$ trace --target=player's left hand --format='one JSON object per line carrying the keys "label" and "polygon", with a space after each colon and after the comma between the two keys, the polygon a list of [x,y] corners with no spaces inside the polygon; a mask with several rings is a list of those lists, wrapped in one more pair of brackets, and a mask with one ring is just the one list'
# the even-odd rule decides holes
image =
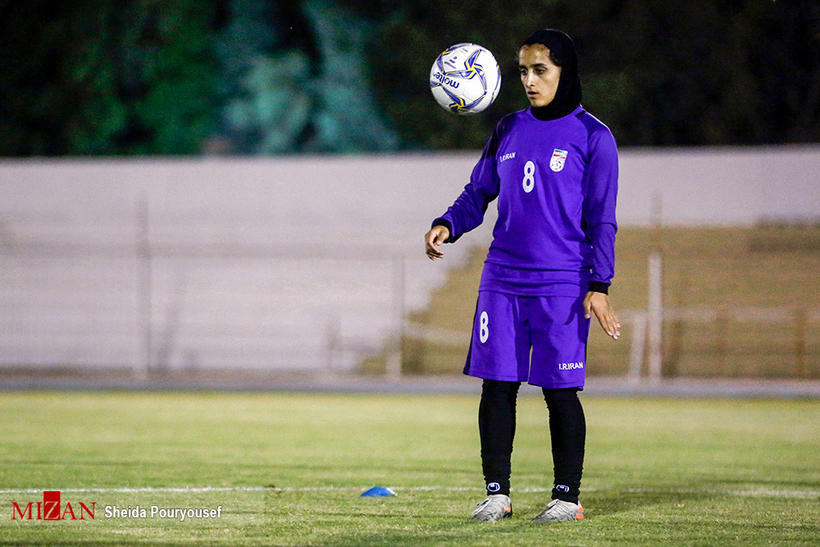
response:
{"label": "player's left hand", "polygon": [[611,337],[616,340],[620,337],[620,324],[616,315],[612,307],[607,294],[593,291],[589,291],[584,300],[585,316],[588,320],[594,313],[604,331]]}

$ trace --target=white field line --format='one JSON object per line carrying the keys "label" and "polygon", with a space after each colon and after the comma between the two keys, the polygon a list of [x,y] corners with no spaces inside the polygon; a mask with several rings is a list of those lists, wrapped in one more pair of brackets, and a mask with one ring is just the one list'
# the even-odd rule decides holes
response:
{"label": "white field line", "polygon": [[[149,487],[131,488],[127,487],[115,488],[70,488],[66,489],[52,488],[65,493],[191,493],[229,492],[327,492],[338,491],[365,492],[369,487],[346,487],[328,486],[306,487],[213,487]],[[708,492],[741,497],[770,497],[792,499],[820,499],[820,490],[780,490],[765,488],[750,489],[710,490]],[[395,492],[443,491],[448,492],[479,491],[483,492],[485,488],[475,487],[417,486],[413,487],[389,487]],[[647,489],[634,488],[626,490],[626,494],[657,494],[686,495],[706,493],[708,490],[688,489]],[[0,489],[0,494],[38,494],[50,488],[42,489]],[[552,488],[538,487],[529,488],[512,488],[514,493],[541,493],[550,492]],[[585,492],[601,492],[596,488],[584,488]]]}
{"label": "white field line", "polygon": [[[713,490],[709,492],[740,497],[757,497],[764,498],[768,497],[792,499],[816,499],[820,498],[820,491],[806,490],[778,490],[766,488],[758,488],[754,489],[743,489]],[[663,494],[678,494],[682,495],[703,494],[707,490],[687,489],[644,489],[634,488],[626,491],[630,493]]]}

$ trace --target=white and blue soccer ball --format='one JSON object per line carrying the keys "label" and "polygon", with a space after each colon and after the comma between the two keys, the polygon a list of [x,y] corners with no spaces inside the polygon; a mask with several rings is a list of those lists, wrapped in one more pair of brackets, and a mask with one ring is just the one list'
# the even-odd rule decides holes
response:
{"label": "white and blue soccer ball", "polygon": [[449,47],[436,58],[430,73],[430,87],[435,100],[446,110],[459,114],[475,114],[483,111],[493,103],[499,92],[501,84],[501,75],[499,66],[494,56],[488,49],[474,43],[461,43]]}

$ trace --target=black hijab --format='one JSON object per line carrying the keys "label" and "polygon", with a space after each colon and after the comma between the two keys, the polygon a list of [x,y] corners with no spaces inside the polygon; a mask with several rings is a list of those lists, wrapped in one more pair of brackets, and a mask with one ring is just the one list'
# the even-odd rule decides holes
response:
{"label": "black hijab", "polygon": [[555,29],[543,29],[535,32],[522,43],[521,47],[526,45],[541,44],[548,48],[550,52],[550,58],[556,65],[561,67],[561,74],[556,94],[551,103],[545,106],[531,108],[533,115],[540,120],[552,120],[568,115],[580,105],[582,96],[581,83],[578,71],[578,62],[577,55],[573,41],[567,34]]}

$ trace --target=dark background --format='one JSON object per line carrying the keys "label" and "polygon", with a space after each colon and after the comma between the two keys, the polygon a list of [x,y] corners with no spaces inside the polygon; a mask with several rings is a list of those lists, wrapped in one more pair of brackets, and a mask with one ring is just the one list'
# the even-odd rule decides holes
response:
{"label": "dark background", "polygon": [[[610,126],[621,146],[683,146],[771,144],[820,142],[820,2],[813,0],[709,0],[675,3],[664,0],[546,0],[505,5],[484,0],[467,3],[431,1],[307,0],[292,2],[272,0],[29,0],[25,2],[0,0],[0,156],[55,156],[343,153],[480,148],[501,115],[527,106],[514,66],[519,42],[539,27],[561,28],[573,37],[579,52],[585,107]],[[495,104],[482,114],[463,117],[446,112],[434,103],[426,83],[433,60],[448,45],[466,41],[479,43],[493,51],[502,66],[503,88]]]}

